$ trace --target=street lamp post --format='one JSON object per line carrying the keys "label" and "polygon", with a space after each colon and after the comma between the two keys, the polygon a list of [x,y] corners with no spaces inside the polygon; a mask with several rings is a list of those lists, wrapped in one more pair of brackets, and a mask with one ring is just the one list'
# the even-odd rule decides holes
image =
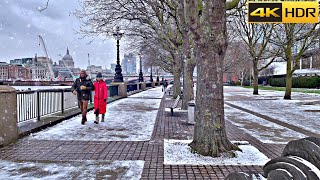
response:
{"label": "street lamp post", "polygon": [[150,82],[153,82],[152,69],[152,64],[151,67],[151,71],[150,78]]}
{"label": "street lamp post", "polygon": [[117,63],[115,69],[115,70],[114,82],[123,82],[123,78],[122,71],[120,63],[120,49],[119,49],[120,47],[119,42],[122,37],[124,33],[120,28],[119,26],[116,27],[116,31],[117,32],[113,33],[114,38],[117,40]]}
{"label": "street lamp post", "polygon": [[142,67],[142,63],[141,54],[139,54],[140,62],[140,67],[139,78],[139,82],[143,82],[144,81],[143,76]]}

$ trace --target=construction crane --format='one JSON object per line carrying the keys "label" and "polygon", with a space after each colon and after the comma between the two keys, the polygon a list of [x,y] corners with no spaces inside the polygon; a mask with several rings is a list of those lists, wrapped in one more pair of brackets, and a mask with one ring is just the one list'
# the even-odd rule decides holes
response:
{"label": "construction crane", "polygon": [[50,62],[47,49],[43,39],[41,35],[38,35],[39,39],[39,46],[41,46],[41,44],[44,51],[46,60],[47,67],[49,71],[49,77],[47,78],[51,79],[54,79],[55,78],[52,65]]}

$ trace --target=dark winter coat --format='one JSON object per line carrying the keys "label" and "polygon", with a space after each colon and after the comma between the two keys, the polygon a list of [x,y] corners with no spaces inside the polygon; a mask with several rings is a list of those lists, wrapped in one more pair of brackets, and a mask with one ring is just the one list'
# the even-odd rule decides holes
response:
{"label": "dark winter coat", "polygon": [[94,88],[95,92],[94,99],[94,110],[95,114],[105,114],[106,112],[106,107],[107,103],[106,102],[108,98],[108,88],[105,82],[106,81],[101,80],[94,83]]}
{"label": "dark winter coat", "polygon": [[[94,87],[92,82],[91,79],[83,78],[79,77],[81,78],[77,78],[72,86],[72,90],[76,90],[77,92],[77,97],[79,101],[82,100],[90,100],[91,92],[93,89],[94,91]],[[80,86],[86,86],[86,90],[82,90],[81,91]]]}

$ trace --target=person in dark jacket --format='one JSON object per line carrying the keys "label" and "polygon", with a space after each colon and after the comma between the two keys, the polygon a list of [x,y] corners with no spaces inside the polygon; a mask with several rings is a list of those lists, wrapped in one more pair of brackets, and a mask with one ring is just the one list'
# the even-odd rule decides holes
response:
{"label": "person in dark jacket", "polygon": [[108,95],[108,88],[106,82],[103,80],[102,75],[99,71],[96,76],[96,81],[94,84],[95,95],[94,96],[94,112],[96,116],[96,120],[93,122],[97,124],[99,123],[99,114],[102,114],[102,117],[101,122],[105,122],[104,121],[106,110]]}
{"label": "person in dark jacket", "polygon": [[81,124],[83,124],[84,125],[87,120],[86,116],[87,112],[88,105],[89,99],[90,101],[91,91],[95,89],[94,88],[92,81],[88,77],[85,70],[81,70],[80,75],[80,77],[76,79],[72,87],[73,91],[73,94],[77,96],[82,114],[82,119]]}

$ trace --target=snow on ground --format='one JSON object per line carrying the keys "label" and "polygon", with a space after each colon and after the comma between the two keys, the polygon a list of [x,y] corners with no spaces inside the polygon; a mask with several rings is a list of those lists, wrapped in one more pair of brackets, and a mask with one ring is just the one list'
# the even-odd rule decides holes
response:
{"label": "snow on ground", "polygon": [[[283,98],[284,92],[276,91],[269,91],[259,90],[259,95],[252,96],[252,91],[244,88],[238,87],[232,87],[233,92],[228,92],[226,98],[237,95],[239,99],[238,100],[234,99],[228,102],[233,104],[244,108],[267,116],[299,127],[313,132],[315,133],[319,133],[320,125],[319,121],[320,111],[320,95],[316,94],[298,93],[292,93],[292,100],[284,100]],[[245,96],[245,98],[241,97],[239,96]]]}
{"label": "snow on ground", "polygon": [[164,93],[162,91],[162,87],[157,87],[155,88],[149,89],[149,90],[138,93],[130,96],[130,98],[135,97],[133,98],[138,98],[136,97],[141,98],[162,98]]}
{"label": "snow on ground", "polygon": [[[161,99],[160,100],[161,88],[155,88],[150,90],[139,93],[124,99],[119,100],[108,105],[105,120],[105,122],[100,122],[98,125],[93,123],[95,119],[95,115],[92,111],[87,114],[88,120],[85,125],[81,125],[81,115],[75,117],[58,124],[43,131],[30,135],[29,139],[50,140],[80,140],[103,141],[146,141],[150,140],[153,131],[156,118]],[[155,99],[149,99],[151,98],[157,98]]]}
{"label": "snow on ground", "polygon": [[239,147],[244,152],[237,151],[235,152],[236,156],[235,158],[224,157],[220,157],[214,158],[197,154],[191,152],[191,148],[187,145],[193,141],[191,140],[182,140],[164,139],[164,164],[177,165],[263,165],[267,163],[270,159],[263,154],[257,149],[253,146],[250,145],[246,142],[247,145],[239,145]]}
{"label": "snow on ground", "polygon": [[18,179],[22,180],[59,179],[115,179],[128,180],[126,179],[136,180],[140,179],[143,169],[144,165],[144,161],[136,160],[138,161],[73,161],[45,162],[40,163],[38,162],[12,162],[0,160],[0,175],[1,179],[12,180]]}
{"label": "snow on ground", "polygon": [[289,141],[298,139],[306,137],[305,136],[305,135],[294,131],[285,127],[279,125],[268,121],[258,117],[251,114],[226,105],[225,106],[225,115],[226,119],[230,121],[239,128],[243,130],[247,133],[251,135],[259,140],[264,143],[266,143],[287,144]]}
{"label": "snow on ground", "polygon": [[[187,110],[183,110],[180,108],[174,108],[173,111],[176,112],[185,112],[185,113],[189,111]],[[171,112],[171,108],[165,108],[165,112]]]}

